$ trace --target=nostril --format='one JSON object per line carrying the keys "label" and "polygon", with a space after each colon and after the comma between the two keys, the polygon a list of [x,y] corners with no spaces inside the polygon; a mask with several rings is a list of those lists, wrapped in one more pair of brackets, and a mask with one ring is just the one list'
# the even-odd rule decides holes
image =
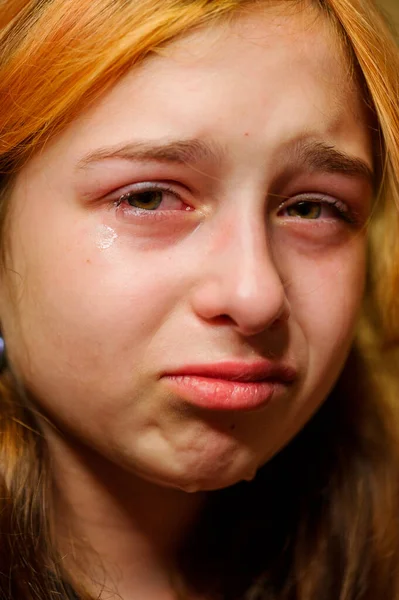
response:
{"label": "nostril", "polygon": [[276,317],[272,324],[271,323],[270,329],[274,329],[277,328],[283,324],[287,322],[290,316],[290,309],[287,302],[285,301],[280,312]]}
{"label": "nostril", "polygon": [[227,314],[222,314],[217,316],[216,316],[212,319],[212,323],[215,325],[230,325],[233,323],[233,319]]}
{"label": "nostril", "polygon": [[269,329],[272,330],[278,329],[280,327],[287,321],[288,317],[282,316],[278,318],[270,325]]}

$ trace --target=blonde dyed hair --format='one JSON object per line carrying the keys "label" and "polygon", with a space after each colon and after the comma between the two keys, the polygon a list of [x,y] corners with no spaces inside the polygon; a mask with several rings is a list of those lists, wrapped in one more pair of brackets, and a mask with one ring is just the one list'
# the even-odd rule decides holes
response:
{"label": "blonde dyed hair", "polygon": [[[259,598],[273,600],[374,600],[399,598],[398,470],[394,413],[387,399],[393,397],[393,380],[389,375],[367,379],[367,373],[388,366],[399,339],[399,52],[389,28],[371,0],[308,0],[331,20],[359,75],[365,99],[375,116],[375,149],[382,175],[378,201],[370,228],[369,277],[362,324],[359,328],[360,351],[355,348],[336,387],[320,412],[294,441],[262,470],[252,486],[238,486],[214,495],[198,529],[194,530],[183,553],[182,568],[187,585],[226,599]],[[12,196],[13,180],[29,158],[126,73],[169,42],[195,28],[233,17],[238,10],[250,5],[262,7],[273,0],[0,0],[0,226],[6,240],[7,208]],[[34,415],[17,390],[11,373],[7,371],[0,382],[0,532],[0,597],[24,600],[73,597],[52,536],[48,514],[51,507],[51,475],[45,443]],[[279,0],[283,4],[302,8],[305,0]],[[313,450],[318,444],[323,448],[316,460]],[[306,464],[308,474],[297,475]],[[79,590],[80,598],[90,598],[83,590]],[[251,520],[238,518],[240,514],[251,515]]]}

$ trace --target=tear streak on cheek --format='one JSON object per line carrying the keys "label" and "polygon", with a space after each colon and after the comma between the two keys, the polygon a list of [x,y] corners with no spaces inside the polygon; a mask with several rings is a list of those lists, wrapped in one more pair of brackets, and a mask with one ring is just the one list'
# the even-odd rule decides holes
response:
{"label": "tear streak on cheek", "polygon": [[110,248],[114,244],[118,237],[117,233],[110,227],[102,224],[97,226],[96,231],[95,238],[96,246],[100,249],[106,249]]}

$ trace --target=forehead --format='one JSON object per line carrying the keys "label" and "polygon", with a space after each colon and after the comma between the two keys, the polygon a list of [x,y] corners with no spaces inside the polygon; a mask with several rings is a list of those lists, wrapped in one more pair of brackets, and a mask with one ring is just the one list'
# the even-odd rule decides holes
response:
{"label": "forehead", "polygon": [[[183,62],[185,57],[188,61],[197,59],[204,63],[214,61],[216,54],[220,60],[219,66],[231,57],[238,58],[243,49],[242,43],[252,47],[279,53],[284,50],[296,49],[296,53],[290,57],[294,60],[304,53],[309,57],[313,56],[322,62],[326,57],[325,53],[317,57],[314,46],[315,42],[326,50],[332,45],[332,54],[343,57],[343,45],[337,33],[335,22],[315,3],[311,2],[279,0],[275,2],[269,1],[245,5],[227,16],[178,38],[166,45],[163,49],[157,50],[157,54],[172,57]],[[220,52],[222,46],[229,50],[225,53]]]}
{"label": "forehead", "polygon": [[65,137],[78,131],[74,141],[76,150],[89,151],[105,143],[118,145],[132,139],[205,138],[218,140],[234,153],[237,140],[247,135],[251,140],[247,155],[250,162],[252,151],[264,150],[276,156],[305,136],[328,143],[372,163],[366,109],[343,46],[333,26],[321,11],[311,6],[299,8],[290,2],[290,9],[282,2],[273,4],[241,11],[228,20],[199,29],[171,43],[130,72],[87,113],[78,118]]}

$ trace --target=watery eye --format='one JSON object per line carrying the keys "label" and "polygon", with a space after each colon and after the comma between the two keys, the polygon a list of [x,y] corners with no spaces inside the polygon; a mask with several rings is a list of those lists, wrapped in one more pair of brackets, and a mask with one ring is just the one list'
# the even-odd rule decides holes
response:
{"label": "watery eye", "polygon": [[292,217],[298,217],[304,219],[314,220],[320,218],[322,211],[322,207],[321,203],[305,201],[301,201],[287,208],[287,214]]}
{"label": "watery eye", "polygon": [[121,200],[123,200],[132,207],[145,210],[156,210],[162,204],[164,192],[161,190],[147,190],[149,191],[135,192],[130,192],[124,195]]}

